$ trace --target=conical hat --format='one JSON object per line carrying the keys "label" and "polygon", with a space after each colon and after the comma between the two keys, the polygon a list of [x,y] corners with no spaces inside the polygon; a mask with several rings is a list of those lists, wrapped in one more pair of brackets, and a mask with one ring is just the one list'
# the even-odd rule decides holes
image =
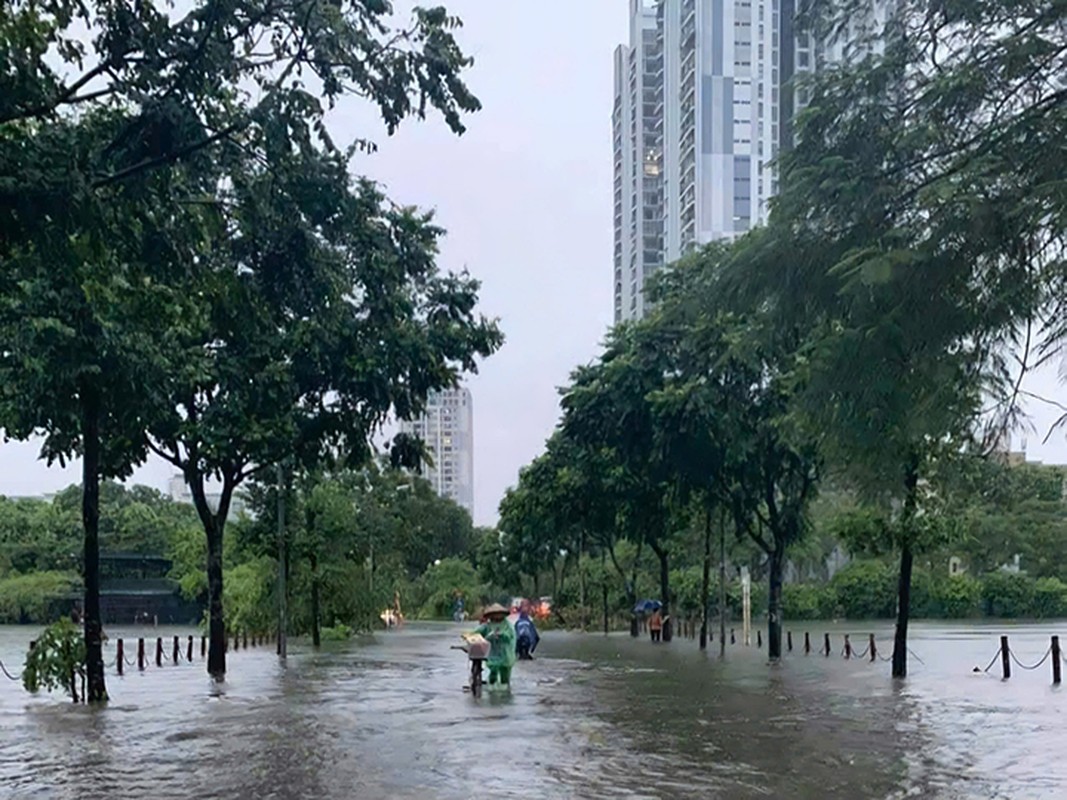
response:
{"label": "conical hat", "polygon": [[502,614],[506,615],[510,613],[509,609],[498,603],[494,603],[484,609],[483,614],[485,615]]}

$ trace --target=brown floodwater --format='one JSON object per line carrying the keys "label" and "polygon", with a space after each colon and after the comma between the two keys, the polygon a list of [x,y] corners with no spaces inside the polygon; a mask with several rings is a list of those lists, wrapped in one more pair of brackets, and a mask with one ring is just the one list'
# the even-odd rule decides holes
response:
{"label": "brown floodwater", "polygon": [[[291,642],[289,662],[282,667],[270,647],[230,653],[228,682],[218,687],[205,675],[197,647],[195,663],[108,675],[111,703],[103,710],[76,706],[57,696],[31,696],[0,675],[0,799],[95,800],[182,798],[327,798],[751,798],[1059,798],[1067,796],[1067,694],[1051,685],[1051,664],[1000,681],[998,661],[989,673],[981,672],[996,652],[998,634],[1008,633],[1021,663],[1040,660],[1058,626],[915,625],[911,677],[899,685],[889,679],[887,663],[841,659],[841,635],[848,630],[861,650],[870,631],[878,635],[880,649],[889,652],[888,626],[793,624],[795,649],[780,666],[769,667],[760,648],[729,646],[726,662],[701,654],[688,639],[657,646],[621,635],[546,633],[534,661],[517,664],[510,696],[472,697],[462,691],[466,665],[463,654],[448,649],[463,628],[450,625],[418,625],[313,651]],[[0,657],[10,670],[19,667],[34,628],[0,628]],[[187,634],[179,629],[112,629],[107,654],[114,660],[114,640],[123,635],[130,655],[137,636]],[[825,630],[833,633],[834,657],[800,653],[805,628],[817,647]]]}

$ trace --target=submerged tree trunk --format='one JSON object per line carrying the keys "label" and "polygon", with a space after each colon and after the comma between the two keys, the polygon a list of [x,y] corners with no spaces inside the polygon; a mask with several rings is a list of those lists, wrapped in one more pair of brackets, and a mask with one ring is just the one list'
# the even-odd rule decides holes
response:
{"label": "submerged tree trunk", "polygon": [[669,557],[668,552],[657,543],[649,543],[660,562],[660,582],[663,623],[662,640],[666,642],[672,641],[672,632],[673,622],[670,616],[670,602]]}
{"label": "submerged tree trunk", "polygon": [[711,548],[712,527],[711,522],[711,512],[707,511],[705,517],[704,552],[701,594],[701,625],[699,643],[700,650],[706,650],[708,634],[708,614],[710,582]]}
{"label": "submerged tree trunk", "polygon": [[186,475],[195,506],[204,528],[207,540],[207,563],[209,630],[209,643],[207,669],[209,675],[217,681],[221,681],[225,678],[227,636],[226,632],[223,605],[223,540],[225,524],[233,488],[228,481],[224,483],[218,509],[213,511],[208,504],[202,474],[195,472]]}
{"label": "submerged tree trunk", "polygon": [[769,574],[768,627],[768,655],[770,660],[775,661],[780,660],[782,653],[782,598],[785,545],[776,540],[774,548],[770,555]]}
{"label": "submerged tree trunk", "polygon": [[99,492],[101,457],[99,400],[91,390],[85,392],[82,398],[83,482],[82,510],[84,541],[83,568],[84,592],[84,611],[83,615],[88,681],[86,693],[88,702],[105,702],[107,697],[102,649],[102,619],[100,601],[99,528]]}
{"label": "submerged tree trunk", "polygon": [[913,555],[911,547],[911,529],[917,506],[918,470],[918,457],[911,457],[905,475],[905,497],[902,517],[901,556],[898,589],[898,605],[892,662],[892,678],[904,678],[907,674],[907,633],[910,614],[910,595],[913,561]]}
{"label": "submerged tree trunk", "polygon": [[907,671],[907,634],[910,611],[910,594],[913,557],[910,547],[906,542],[901,550],[901,557],[898,590],[898,605],[892,662],[892,676],[896,678],[906,677]]}
{"label": "submerged tree trunk", "polygon": [[313,646],[317,648],[321,645],[320,632],[320,594],[318,560],[316,554],[312,553],[309,558],[311,573],[311,604],[312,634]]}

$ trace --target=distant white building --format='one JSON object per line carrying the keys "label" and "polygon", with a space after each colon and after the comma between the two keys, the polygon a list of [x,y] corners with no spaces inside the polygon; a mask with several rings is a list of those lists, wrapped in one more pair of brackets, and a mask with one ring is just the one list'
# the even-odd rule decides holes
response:
{"label": "distant white building", "polygon": [[440,496],[449,498],[473,515],[473,407],[471,392],[463,387],[434,393],[428,397],[426,411],[418,420],[400,422],[400,432],[419,437],[425,444],[433,460],[424,466],[423,476]]}
{"label": "distant white building", "polygon": [[[194,505],[191,491],[183,476],[179,473],[172,476],[168,483],[168,493],[172,501],[190,505]],[[230,508],[227,517],[228,521],[237,518],[245,509],[245,502],[235,493],[231,500]],[[213,511],[218,509],[220,493],[208,491],[206,497],[209,506]]]}

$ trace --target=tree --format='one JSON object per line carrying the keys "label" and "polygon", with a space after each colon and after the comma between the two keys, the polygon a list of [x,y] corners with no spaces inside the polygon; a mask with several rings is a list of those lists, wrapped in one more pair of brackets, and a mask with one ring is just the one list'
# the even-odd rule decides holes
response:
{"label": "tree", "polygon": [[664,641],[672,638],[670,614],[670,574],[668,540],[671,529],[671,499],[675,483],[670,468],[657,454],[654,417],[650,400],[651,394],[663,388],[665,376],[658,341],[634,326],[621,326],[612,331],[604,352],[596,364],[574,370],[571,385],[563,390],[563,430],[568,437],[591,450],[610,450],[621,468],[615,478],[620,496],[624,498],[619,509],[624,524],[651,548],[659,560],[661,601],[666,619],[663,631]]}
{"label": "tree", "polygon": [[[177,203],[154,187],[145,187],[140,196],[111,190],[85,195],[78,183],[78,173],[94,148],[115,129],[117,120],[100,114],[81,123],[59,122],[38,131],[0,129],[0,175],[17,184],[24,172],[36,170],[45,177],[28,181],[27,196],[2,208],[0,226],[0,245],[4,274],[0,282],[0,333],[6,346],[0,356],[0,423],[9,437],[20,439],[43,433],[42,457],[51,463],[82,457],[83,574],[85,589],[84,616],[88,676],[87,699],[95,703],[106,699],[102,654],[99,596],[99,481],[126,477],[146,453],[144,432],[151,409],[152,387],[162,382],[161,364],[180,324],[184,304],[160,279],[174,263],[167,247],[146,248],[146,240],[162,236]],[[43,182],[49,185],[40,197],[34,194]]]}
{"label": "tree", "polygon": [[796,375],[793,353],[769,332],[755,313],[749,318],[723,312],[706,292],[715,285],[729,248],[711,247],[695,258],[664,273],[652,290],[658,306],[644,324],[658,331],[666,379],[663,389],[653,394],[658,442],[678,481],[680,498],[698,500],[704,508],[704,592],[709,586],[712,521],[719,508],[731,516],[738,534],[751,538],[768,559],[768,654],[772,660],[781,657],[782,589],[786,550],[801,539],[807,528],[806,512],[818,485],[820,461],[816,439],[795,422],[793,403]]}

